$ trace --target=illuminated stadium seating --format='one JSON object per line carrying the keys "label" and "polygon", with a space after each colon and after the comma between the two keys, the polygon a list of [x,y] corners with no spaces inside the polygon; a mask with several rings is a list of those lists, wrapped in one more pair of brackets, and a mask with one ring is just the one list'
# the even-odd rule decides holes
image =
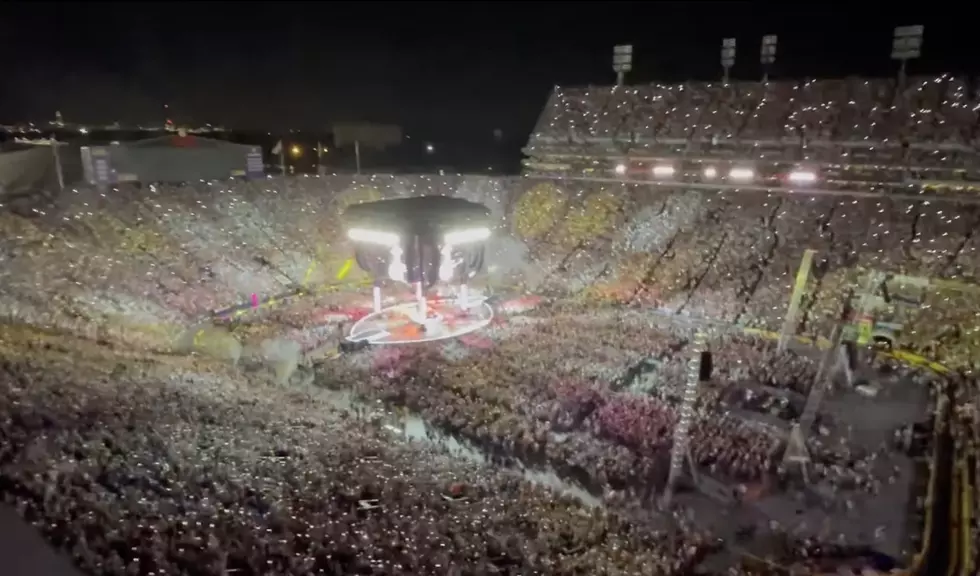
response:
{"label": "illuminated stadium seating", "polygon": [[[107,318],[125,324],[190,323],[222,308],[248,301],[252,294],[268,297],[308,285],[329,284],[351,250],[340,232],[339,213],[344,202],[406,194],[436,193],[457,194],[489,205],[502,220],[497,235],[530,248],[534,262],[519,262],[512,242],[488,248],[488,265],[510,278],[537,288],[569,293],[630,292],[623,297],[656,301],[667,310],[779,330],[793,278],[804,248],[817,250],[815,280],[803,306],[802,331],[824,335],[841,306],[844,289],[855,284],[860,269],[879,269],[970,283],[980,277],[980,239],[972,233],[980,219],[978,209],[949,202],[748,193],[714,193],[596,183],[454,177],[336,177],[295,179],[284,187],[275,180],[230,184],[197,184],[177,188],[113,189],[111,203],[96,191],[81,188],[67,192],[52,205],[45,199],[24,216],[4,212],[4,316],[32,323],[70,325]],[[935,305],[933,313],[972,315],[972,311],[944,302]]]}
{"label": "illuminated stadium seating", "polygon": [[[526,150],[535,165],[560,165],[582,157],[591,159],[704,157],[773,163],[801,163],[836,166],[844,164],[910,169],[917,179],[946,181],[977,180],[978,101],[976,87],[963,79],[949,75],[910,78],[904,88],[899,89],[894,80],[855,78],[827,80],[715,83],[691,82],[680,84],[574,88],[556,87],[530,138]],[[567,173],[580,176],[591,173],[588,166],[576,166]],[[599,164],[601,173],[613,167]],[[529,172],[548,171],[532,166]]]}
{"label": "illuminated stadium seating", "polygon": [[[211,574],[254,570],[250,562],[282,562],[277,573],[302,574],[319,567],[351,574],[372,569],[371,553],[409,563],[408,545],[392,544],[395,531],[420,552],[403,574],[445,573],[447,555],[531,571],[592,574],[685,573],[712,550],[717,537],[682,519],[671,536],[578,504],[556,504],[551,493],[449,458],[450,448],[422,449],[425,434],[374,424],[392,414],[343,412],[325,390],[342,381],[369,406],[420,415],[435,429],[516,458],[535,457],[567,473],[610,509],[633,498],[646,504],[657,477],[678,416],[675,402],[689,368],[686,350],[698,318],[765,331],[780,331],[804,250],[816,251],[795,332],[826,337],[842,314],[848,291],[860,295],[870,270],[928,278],[937,286],[916,310],[903,309],[901,346],[924,349],[952,365],[966,365],[980,344],[980,308],[974,288],[980,279],[980,208],[966,192],[941,196],[790,194],[759,190],[696,190],[682,184],[634,182],[614,166],[654,157],[686,162],[695,157],[847,164],[858,154],[884,164],[893,185],[917,162],[924,171],[910,177],[969,179],[977,121],[973,91],[958,79],[915,79],[899,94],[891,81],[865,80],[715,84],[556,90],[528,144],[529,167],[524,177],[332,176],[99,189],[87,187],[0,199],[0,344],[3,352],[26,350],[27,358],[0,367],[0,389],[11,399],[0,418],[4,455],[0,476],[16,488],[21,512],[91,572],[126,573],[114,549],[138,536],[147,548],[186,537],[173,524],[219,500],[221,536],[208,542],[161,558],[139,551],[155,567],[212,565]],[[457,348],[395,347],[297,365],[297,355],[336,340],[336,324],[324,320],[340,302],[310,304],[315,293],[347,296],[365,310],[371,297],[356,266],[345,272],[353,248],[343,232],[342,212],[352,203],[430,194],[458,196],[488,206],[497,225],[487,245],[485,290],[551,302],[519,322],[491,324],[483,342],[461,341]],[[818,361],[802,353],[778,354],[770,341],[721,329],[713,344],[716,378],[697,401],[691,457],[710,477],[752,499],[773,488],[761,480],[778,474],[779,435],[746,423],[725,404],[746,381],[763,385],[751,403],[781,426],[798,415],[788,403],[773,411],[783,395],[803,395],[817,379]],[[878,513],[883,489],[912,475],[887,466],[878,444],[865,452],[812,435],[815,484],[841,486],[833,501],[845,507],[867,496]],[[638,395],[616,370],[656,356],[662,381]],[[247,364],[254,353],[268,359],[275,383],[230,363]],[[58,527],[67,508],[73,527],[90,527],[90,543],[72,541]],[[529,521],[537,522],[542,543],[509,537]],[[255,301],[263,302],[254,322],[224,329]],[[296,553],[309,526],[328,526],[303,555]],[[648,311],[682,319],[660,329]],[[351,540],[345,526],[376,526]],[[878,522],[851,515],[843,525]],[[766,574],[769,570],[743,567],[738,574]],[[553,165],[577,162],[575,175]]]}

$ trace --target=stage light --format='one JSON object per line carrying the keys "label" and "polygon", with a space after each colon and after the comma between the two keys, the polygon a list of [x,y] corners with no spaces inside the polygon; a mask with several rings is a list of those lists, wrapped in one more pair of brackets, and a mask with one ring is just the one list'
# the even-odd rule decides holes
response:
{"label": "stage light", "polygon": [[717,169],[711,166],[707,166],[709,167],[704,168],[703,173],[704,178],[710,180],[716,178],[717,174]]}
{"label": "stage light", "polygon": [[388,267],[388,275],[392,280],[400,282],[407,282],[407,268],[403,260],[403,253],[401,247],[397,245],[392,246],[390,254],[391,258]]}
{"label": "stage light", "polygon": [[400,239],[397,234],[379,231],[354,228],[349,230],[347,234],[348,238],[354,241],[387,246],[395,246],[400,244]]}
{"label": "stage light", "polygon": [[670,165],[659,165],[653,167],[652,171],[654,176],[660,178],[667,178],[672,177],[675,173],[675,168]]}
{"label": "stage light", "polygon": [[806,170],[793,170],[788,177],[789,181],[795,184],[809,184],[815,182],[817,178],[816,174],[814,172]]}
{"label": "stage light", "polygon": [[733,180],[742,181],[748,181],[753,179],[755,175],[753,170],[749,168],[738,167],[736,168],[732,168],[729,173],[729,177]]}
{"label": "stage light", "polygon": [[444,282],[448,282],[452,280],[454,275],[455,263],[453,260],[452,255],[453,246],[448,243],[442,247],[441,254],[441,260],[439,270],[439,279]]}
{"label": "stage light", "polygon": [[623,164],[617,164],[614,170],[617,175],[624,175],[626,172],[626,166]]}
{"label": "stage light", "polygon": [[477,228],[448,232],[444,238],[444,244],[449,245],[456,245],[481,241],[488,239],[491,234],[490,228]]}

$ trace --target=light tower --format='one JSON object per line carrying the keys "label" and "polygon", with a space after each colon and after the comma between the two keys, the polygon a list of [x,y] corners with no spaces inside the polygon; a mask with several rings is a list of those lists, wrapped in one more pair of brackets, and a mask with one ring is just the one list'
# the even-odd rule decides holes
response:
{"label": "light tower", "polygon": [[726,85],[729,81],[730,75],[730,68],[734,65],[736,52],[736,38],[724,38],[722,42],[721,55],[721,62],[723,69],[723,80]]}
{"label": "light tower", "polygon": [[695,414],[695,408],[702,371],[708,367],[701,365],[705,360],[705,351],[707,346],[708,336],[707,332],[700,330],[695,334],[691,344],[690,357],[686,373],[686,380],[679,409],[679,417],[675,427],[668,479],[661,503],[665,509],[670,507],[675,485],[683,469],[683,463],[687,459],[693,476],[697,474],[689,450],[689,433]]}
{"label": "light tower", "polygon": [[632,65],[633,45],[618,45],[613,47],[613,53],[612,66],[613,70],[616,74],[616,85],[621,86],[624,82],[625,73],[632,71]]}
{"label": "light tower", "polygon": [[900,61],[899,76],[899,87],[904,86],[906,78],[906,69],[907,61],[913,59],[918,58],[921,54],[921,50],[923,41],[924,25],[914,25],[910,26],[899,26],[894,29],[891,59]]}
{"label": "light tower", "polygon": [[770,67],[774,64],[776,57],[776,50],[778,37],[775,35],[763,35],[762,40],[760,58],[760,62],[762,66],[763,72],[762,80],[764,83],[768,82]]}

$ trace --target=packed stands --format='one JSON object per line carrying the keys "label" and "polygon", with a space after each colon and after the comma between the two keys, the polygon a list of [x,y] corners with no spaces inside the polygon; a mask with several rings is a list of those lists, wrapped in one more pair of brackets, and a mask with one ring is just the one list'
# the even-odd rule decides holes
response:
{"label": "packed stands", "polygon": [[[948,187],[979,180],[976,146],[980,102],[974,83],[951,75],[912,78],[901,87],[892,79],[862,79],[713,83],[573,88],[556,88],[524,151],[531,157],[532,172],[543,167],[574,176],[609,173],[624,156],[639,160],[646,158],[756,161],[777,166],[803,164],[827,172],[827,186],[862,191],[885,184],[898,189],[910,179]],[[839,180],[862,183],[848,186]]]}
{"label": "packed stands", "polygon": [[[806,396],[829,377],[815,348],[796,343],[781,352],[769,336],[781,329],[803,251],[816,251],[793,334],[814,339],[829,336],[851,300],[865,294],[869,270],[929,279],[916,307],[893,306],[888,320],[899,325],[893,345],[968,371],[980,340],[980,309],[971,288],[980,274],[980,211],[959,196],[834,195],[747,190],[697,191],[678,182],[654,187],[615,174],[530,169],[524,178],[345,176],[85,187],[0,198],[0,315],[0,480],[5,500],[86,572],[105,574],[640,574],[817,572],[869,567],[883,554],[911,563],[929,517],[927,491],[946,384],[933,373],[867,352],[854,389],[835,379],[805,439],[806,477],[782,458],[788,432],[805,410]],[[969,164],[976,117],[969,88],[947,76],[904,91],[885,81],[861,81],[601,88],[556,91],[527,149],[537,164],[560,163],[563,153],[593,167],[643,155],[715,154],[786,148],[841,164],[841,142],[908,140],[902,154],[932,171]],[[472,287],[506,301],[486,332],[452,342],[334,354],[340,328],[371,302],[357,272],[339,273],[351,253],[339,214],[352,202],[421,194],[451,194],[488,205],[499,224],[488,246],[487,275]],[[695,400],[688,470],[671,511],[658,510],[685,390],[692,338],[706,330],[714,366]],[[940,163],[929,148],[948,145],[955,155]],[[516,300],[535,302],[522,311],[504,312]],[[956,430],[965,435],[971,422],[957,415]],[[965,384],[957,408],[976,395]]]}

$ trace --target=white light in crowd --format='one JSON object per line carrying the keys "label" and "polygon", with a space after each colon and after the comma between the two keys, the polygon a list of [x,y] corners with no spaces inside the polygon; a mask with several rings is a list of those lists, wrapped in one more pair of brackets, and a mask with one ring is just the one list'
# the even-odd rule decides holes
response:
{"label": "white light in crowd", "polygon": [[387,246],[394,246],[400,244],[400,240],[397,234],[385,232],[354,228],[349,230],[347,234],[348,238],[354,241],[376,244]]}
{"label": "white light in crowd", "polygon": [[653,167],[652,171],[654,176],[661,178],[665,178],[672,177],[675,173],[675,168],[670,165],[659,165]]}
{"label": "white light in crowd", "polygon": [[706,179],[714,179],[717,175],[717,169],[711,166],[707,166],[703,171],[703,174]]}
{"label": "white light in crowd", "polygon": [[403,253],[401,247],[397,245],[392,246],[390,254],[391,256],[388,267],[388,275],[393,280],[401,282],[406,282],[407,268],[403,260]]}
{"label": "white light in crowd", "polygon": [[444,242],[448,245],[456,245],[485,240],[490,237],[491,233],[490,228],[475,228],[471,229],[448,232],[444,238]]}
{"label": "white light in crowd", "polygon": [[729,173],[729,177],[734,180],[742,181],[746,181],[754,179],[754,171],[749,168],[732,168]]}
{"label": "white light in crowd", "polygon": [[452,257],[453,245],[447,242],[442,248],[441,253],[441,259],[439,271],[439,279],[444,282],[448,282],[452,280],[454,274],[455,264]]}
{"label": "white light in crowd", "polygon": [[617,164],[614,170],[616,174],[620,175],[624,175],[626,172],[626,166],[623,164]]}
{"label": "white light in crowd", "polygon": [[789,175],[790,182],[797,184],[807,184],[815,182],[817,178],[816,174],[814,172],[805,170],[794,170]]}

